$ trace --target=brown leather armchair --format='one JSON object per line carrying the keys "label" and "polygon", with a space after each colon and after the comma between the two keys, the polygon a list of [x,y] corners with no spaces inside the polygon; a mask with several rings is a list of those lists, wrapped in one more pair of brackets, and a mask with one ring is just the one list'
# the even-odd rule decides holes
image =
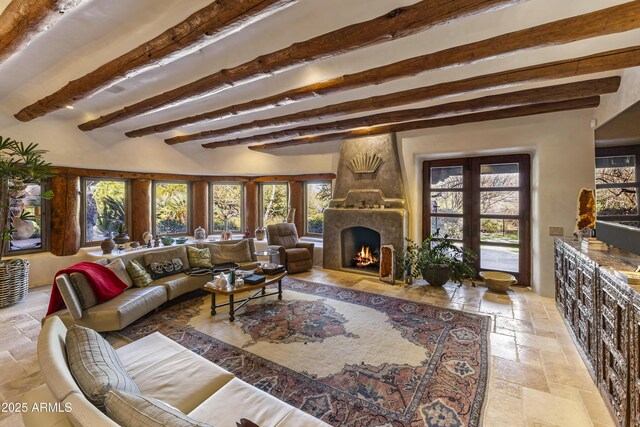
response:
{"label": "brown leather armchair", "polygon": [[268,238],[268,248],[273,249],[278,251],[281,265],[284,265],[289,273],[296,273],[306,271],[312,268],[313,264],[314,243],[298,241],[298,234],[294,223],[278,223],[267,226]]}

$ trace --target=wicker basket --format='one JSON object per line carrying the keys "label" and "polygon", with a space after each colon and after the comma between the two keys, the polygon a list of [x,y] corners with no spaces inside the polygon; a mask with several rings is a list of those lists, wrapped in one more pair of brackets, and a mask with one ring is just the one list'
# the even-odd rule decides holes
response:
{"label": "wicker basket", "polygon": [[28,293],[29,261],[20,259],[15,259],[4,262],[4,265],[0,265],[0,308],[6,307],[22,301],[26,297]]}

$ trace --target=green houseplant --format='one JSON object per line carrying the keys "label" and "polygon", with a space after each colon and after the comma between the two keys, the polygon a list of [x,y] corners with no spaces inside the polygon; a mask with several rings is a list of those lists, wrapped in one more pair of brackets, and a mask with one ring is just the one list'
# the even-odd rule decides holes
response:
{"label": "green houseplant", "polygon": [[[43,156],[47,151],[39,149],[37,144],[33,143],[25,144],[9,138],[0,137],[0,259],[0,308],[18,302],[25,297],[28,289],[28,272],[29,262],[19,259],[3,260],[5,251],[15,232],[14,222],[21,221],[31,221],[35,219],[33,215],[22,208],[22,200],[25,196],[24,189],[28,184],[39,184],[41,180],[52,176],[54,172],[51,164],[44,161]],[[51,191],[41,193],[41,197],[47,199],[54,195]]]}
{"label": "green houseplant", "polygon": [[473,251],[455,245],[448,235],[440,236],[441,231],[437,230],[419,245],[408,238],[406,247],[397,257],[401,270],[408,272],[415,278],[421,277],[430,284],[436,286],[442,286],[448,281],[459,283],[467,279],[473,281],[477,274],[473,263],[477,257]]}

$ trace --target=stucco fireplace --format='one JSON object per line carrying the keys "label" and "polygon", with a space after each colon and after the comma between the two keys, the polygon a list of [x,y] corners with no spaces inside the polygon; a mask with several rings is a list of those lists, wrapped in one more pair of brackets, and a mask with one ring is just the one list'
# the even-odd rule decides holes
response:
{"label": "stucco fireplace", "polygon": [[333,199],[324,213],[323,264],[326,269],[353,271],[378,275],[380,250],[383,245],[391,245],[395,248],[402,248],[407,231],[408,214],[399,159],[394,134],[383,135],[342,141]]}

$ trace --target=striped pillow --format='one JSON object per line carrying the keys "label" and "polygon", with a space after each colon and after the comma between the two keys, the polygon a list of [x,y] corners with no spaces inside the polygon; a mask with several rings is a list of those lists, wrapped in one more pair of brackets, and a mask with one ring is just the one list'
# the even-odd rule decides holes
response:
{"label": "striped pillow", "polygon": [[177,427],[212,427],[207,424],[199,422],[189,417],[177,409],[159,400],[152,398],[139,395],[135,395],[117,390],[110,390],[107,394],[105,401],[106,411],[107,416],[121,426],[152,427],[162,427],[166,426]]}
{"label": "striped pillow", "polygon": [[66,333],[66,349],[69,368],[76,382],[87,398],[92,403],[99,409],[105,411],[104,402],[107,392],[112,389],[122,390],[130,393],[139,394],[139,389],[127,372],[112,346],[96,331],[73,324]]}

